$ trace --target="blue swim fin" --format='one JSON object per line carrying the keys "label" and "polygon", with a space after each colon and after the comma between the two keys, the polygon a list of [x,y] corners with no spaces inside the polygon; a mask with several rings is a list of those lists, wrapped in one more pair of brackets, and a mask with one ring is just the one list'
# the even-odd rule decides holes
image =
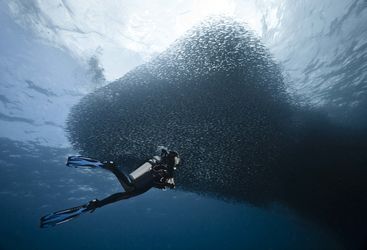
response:
{"label": "blue swim fin", "polygon": [[66,166],[73,167],[94,168],[99,167],[103,168],[104,164],[99,161],[88,157],[78,156],[69,156],[67,160]]}
{"label": "blue swim fin", "polygon": [[80,206],[62,210],[50,214],[42,217],[40,220],[40,227],[42,228],[46,228],[55,226],[69,221],[87,212],[93,212],[95,209],[95,207],[93,208],[90,207],[91,202],[88,203]]}

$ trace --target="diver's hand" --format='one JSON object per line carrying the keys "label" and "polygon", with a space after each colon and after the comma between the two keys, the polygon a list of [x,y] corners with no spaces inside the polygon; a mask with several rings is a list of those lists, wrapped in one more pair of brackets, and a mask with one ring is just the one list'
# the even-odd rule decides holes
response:
{"label": "diver's hand", "polygon": [[170,189],[174,189],[176,185],[175,184],[174,178],[170,178],[166,180],[166,186],[170,188]]}

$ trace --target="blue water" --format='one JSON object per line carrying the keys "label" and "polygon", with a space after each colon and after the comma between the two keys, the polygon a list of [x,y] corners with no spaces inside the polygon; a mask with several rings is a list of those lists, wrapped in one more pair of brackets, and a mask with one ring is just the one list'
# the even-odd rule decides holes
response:
{"label": "blue water", "polygon": [[[52,22],[52,14],[48,17],[34,0],[28,2],[0,0],[0,9],[0,237],[0,249],[184,249],[358,249],[366,243],[363,239],[364,232],[359,232],[356,236],[344,234],[347,230],[325,224],[308,216],[309,206],[304,205],[307,216],[279,200],[259,205],[244,201],[240,202],[221,200],[209,195],[188,192],[181,189],[165,191],[152,190],[140,196],[112,204],[63,225],[47,229],[39,229],[39,218],[51,212],[83,204],[95,198],[102,198],[116,192],[121,192],[121,188],[113,175],[102,170],[79,170],[65,166],[66,156],[78,153],[70,145],[65,132],[65,122],[72,106],[78,103],[82,97],[114,79],[105,79],[104,70],[109,73],[108,63],[102,64],[101,60],[108,61],[106,55],[118,54],[119,48],[100,48],[87,63],[79,58],[87,53],[87,44],[78,44],[79,40],[58,40],[62,35],[76,32],[81,37],[93,40],[93,28],[88,26],[83,33],[67,25],[59,26]],[[346,1],[315,1],[301,2],[287,1],[268,4],[264,1],[258,4],[259,12],[263,15],[261,39],[281,66],[289,92],[298,104],[319,108],[334,124],[349,129],[366,131],[366,115],[367,15],[366,1]],[[363,195],[366,191],[358,184],[365,183],[364,168],[365,160],[361,158],[354,166],[331,174],[319,174],[347,184],[352,189],[347,192],[343,189],[332,195],[350,203],[329,205],[342,208],[347,207],[345,218],[352,218],[347,224],[351,229],[356,225],[367,225],[366,217],[359,213],[367,203],[366,199],[348,201],[348,194],[354,192]],[[114,64],[113,69],[121,67],[117,73],[121,75],[143,62],[144,53],[138,53],[125,44],[123,62],[118,64],[110,58],[109,64]],[[351,147],[349,143],[337,153],[349,151],[348,156],[353,157],[353,150],[363,155],[365,148]],[[307,195],[316,186],[326,189],[316,177],[313,184],[303,186]],[[270,22],[275,15],[280,20],[274,24]],[[166,7],[182,9],[180,4]],[[181,10],[172,16],[186,15]],[[321,172],[310,169],[310,174]],[[238,2],[238,7],[247,9]],[[79,11],[75,8],[70,15]]]}
{"label": "blue water", "polygon": [[82,171],[64,166],[63,155],[74,152],[68,149],[64,150],[18,144],[1,139],[1,173],[2,183],[0,208],[1,212],[1,249],[150,249],[292,249],[343,249],[338,241],[327,228],[321,228],[298,217],[283,207],[276,205],[266,208],[254,207],[246,204],[228,203],[214,199],[180,191],[165,191],[152,190],[136,198],[113,204],[81,217],[74,221],[49,229],[38,228],[39,217],[52,211],[84,203],[93,198],[101,198],[120,189],[112,175],[102,171]]}

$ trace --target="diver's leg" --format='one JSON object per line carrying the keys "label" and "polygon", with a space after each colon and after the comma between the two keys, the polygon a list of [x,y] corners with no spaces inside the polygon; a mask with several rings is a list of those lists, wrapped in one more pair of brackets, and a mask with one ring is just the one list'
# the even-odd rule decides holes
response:
{"label": "diver's leg", "polygon": [[117,178],[124,189],[126,191],[133,191],[134,187],[133,182],[132,184],[129,178],[129,177],[119,170],[117,166],[111,161],[107,161],[101,162],[97,160],[88,157],[80,156],[69,156],[66,165],[70,167],[83,168],[102,168],[111,171]]}
{"label": "diver's leg", "polygon": [[55,226],[69,221],[74,219],[88,212],[92,212],[96,209],[109,204],[141,194],[144,192],[139,192],[133,191],[135,192],[122,192],[111,195],[104,199],[100,200],[95,199],[83,205],[55,212],[42,217],[40,220],[40,227],[43,228]]}
{"label": "diver's leg", "polygon": [[95,199],[83,205],[55,212],[42,217],[40,220],[40,227],[43,228],[55,226],[69,221],[74,219],[85,213],[92,212],[96,209],[109,204],[138,195],[145,191],[135,192],[122,192],[111,195],[104,199],[100,200]]}
{"label": "diver's leg", "polygon": [[121,192],[113,194],[101,200],[96,200],[95,203],[95,207],[97,208],[113,203],[121,200],[130,198],[138,195],[143,193],[145,192],[138,192],[132,191],[134,192]]}
{"label": "diver's leg", "polygon": [[127,176],[121,171],[118,168],[113,162],[109,161],[110,162],[103,162],[103,169],[105,169],[111,171],[116,177],[126,192],[131,192],[134,190],[134,186],[133,184]]}

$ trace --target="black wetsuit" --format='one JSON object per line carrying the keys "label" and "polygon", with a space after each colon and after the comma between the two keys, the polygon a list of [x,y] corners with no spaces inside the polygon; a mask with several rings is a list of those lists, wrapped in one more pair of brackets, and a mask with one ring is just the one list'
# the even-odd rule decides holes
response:
{"label": "black wetsuit", "polygon": [[173,180],[174,164],[174,158],[168,157],[163,161],[156,163],[150,160],[148,163],[151,164],[151,170],[143,175],[137,179],[133,181],[126,175],[121,171],[118,168],[113,162],[103,162],[103,168],[112,172],[117,178],[125,191],[113,194],[101,200],[95,200],[91,201],[89,205],[91,209],[101,207],[108,204],[113,203],[117,201],[130,198],[141,194],[145,192],[154,187],[155,188],[163,189],[168,188],[174,188],[175,186],[174,182],[169,182],[169,180]]}

